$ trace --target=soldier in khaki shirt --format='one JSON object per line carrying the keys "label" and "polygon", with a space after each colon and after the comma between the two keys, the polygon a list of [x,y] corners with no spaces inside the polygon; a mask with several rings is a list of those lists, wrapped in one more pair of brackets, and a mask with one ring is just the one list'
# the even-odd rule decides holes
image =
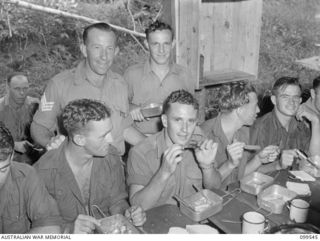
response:
{"label": "soldier in khaki shirt", "polygon": [[[211,140],[206,139],[197,126],[197,121],[199,106],[195,98],[189,93],[183,90],[179,90],[173,92],[168,96],[163,105],[164,112],[161,117],[164,126],[163,130],[147,138],[131,149],[129,155],[127,168],[128,176],[127,182],[129,186],[130,198],[131,204],[141,205],[143,209],[147,210],[153,207],[165,204],[178,204],[172,197],[177,195],[183,198],[195,193],[194,187],[210,189],[219,188],[221,183],[221,177],[217,169],[215,158],[218,145]],[[190,140],[195,140],[193,147],[190,146]]]}
{"label": "soldier in khaki shirt", "polygon": [[44,184],[37,174],[33,167],[22,163],[13,162],[12,160],[14,155],[14,141],[8,129],[0,125],[0,233],[60,233],[60,224],[62,220],[60,216],[56,202],[48,193]]}
{"label": "soldier in khaki shirt", "polygon": [[0,98],[0,120],[10,131],[12,135],[15,142],[15,152],[14,161],[23,162],[30,164],[32,164],[34,160],[34,157],[29,155],[32,145],[29,141],[31,141],[30,132],[30,125],[32,121],[33,115],[38,107],[39,99],[29,96],[28,97],[29,87],[29,82],[28,78],[25,73],[20,72],[16,72],[9,75],[7,79],[7,93],[4,97]]}
{"label": "soldier in khaki shirt", "polygon": [[156,103],[161,104],[170,93],[179,89],[183,89],[193,94],[195,86],[195,81],[190,78],[190,74],[186,68],[177,64],[172,61],[172,49],[174,48],[175,44],[173,32],[171,26],[160,21],[156,21],[149,26],[146,30],[146,39],[145,44],[148,48],[150,53],[149,57],[145,63],[133,65],[128,68],[124,74],[124,78],[127,82],[129,87],[129,91],[130,113],[138,130],[147,134],[154,134],[162,129],[162,125],[160,117],[144,118],[141,112],[141,108],[152,103]]}
{"label": "soldier in khaki shirt", "polygon": [[100,221],[94,218],[99,213],[97,209],[100,209],[105,215],[123,214],[132,220],[134,225],[139,226],[145,222],[145,214],[141,208],[137,207],[129,207],[127,200],[127,194],[123,166],[118,151],[109,143],[113,141],[111,136],[113,125],[110,116],[110,109],[103,104],[97,101],[86,99],[79,99],[71,102],[65,107],[62,113],[62,119],[63,125],[68,134],[68,138],[56,149],[51,150],[44,154],[35,165],[49,192],[56,200],[63,219],[62,226],[66,232],[81,233],[90,233],[95,229],[96,225],[100,225]]}
{"label": "soldier in khaki shirt", "polygon": [[145,137],[132,126],[132,120],[129,114],[129,108],[127,86],[125,82],[121,76],[111,71],[110,68],[116,55],[120,52],[117,43],[117,37],[115,32],[107,23],[97,23],[86,27],[83,33],[83,42],[80,47],[83,55],[85,59],[79,63],[75,69],[67,70],[57,75],[50,80],[41,99],[40,107],[34,117],[31,127],[31,134],[34,141],[44,146],[48,144],[51,138],[55,135],[54,132],[57,128],[57,118],[60,114],[63,108],[72,100],[83,98],[87,98],[102,101],[110,107],[112,111],[111,117],[114,127],[112,131],[113,140],[113,144],[122,155],[125,151],[124,140],[133,145],[137,143]]}

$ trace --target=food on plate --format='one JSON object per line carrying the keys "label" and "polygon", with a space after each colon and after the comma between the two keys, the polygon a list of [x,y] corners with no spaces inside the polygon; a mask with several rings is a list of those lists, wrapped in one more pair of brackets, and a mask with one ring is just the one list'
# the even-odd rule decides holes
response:
{"label": "food on plate", "polygon": [[213,205],[213,204],[209,199],[203,196],[199,199],[198,199],[193,203],[192,204],[192,208],[197,212],[201,212],[206,209],[211,208],[209,207]]}

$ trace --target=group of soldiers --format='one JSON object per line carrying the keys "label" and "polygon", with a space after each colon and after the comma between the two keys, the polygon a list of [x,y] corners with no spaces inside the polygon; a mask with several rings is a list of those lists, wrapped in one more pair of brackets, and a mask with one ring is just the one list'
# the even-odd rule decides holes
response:
{"label": "group of soldiers", "polygon": [[[251,83],[244,81],[221,85],[217,98],[220,113],[214,118],[199,124],[199,104],[194,95],[195,87],[188,70],[172,61],[172,50],[175,44],[173,32],[169,24],[157,21],[150,25],[146,31],[146,41],[150,54],[145,63],[129,67],[123,76],[111,71],[111,66],[119,50],[117,43],[117,34],[107,23],[95,23],[85,28],[80,48],[84,58],[74,69],[67,70],[55,76],[48,82],[40,101],[27,96],[29,82],[25,73],[14,73],[7,78],[7,95],[0,100],[0,233],[92,233],[101,223],[99,219],[105,215],[123,214],[134,226],[142,226],[146,220],[145,211],[164,204],[178,205],[173,197],[177,195],[183,198],[194,193],[194,187],[201,189],[226,189],[249,173],[257,171],[266,173],[291,166],[298,150],[303,150],[311,156],[320,155],[320,78],[314,79],[310,99],[302,105],[301,86],[297,78],[283,77],[274,82],[271,99],[275,109],[256,120],[259,110],[257,92]],[[140,110],[151,103],[162,104],[162,115],[146,119]],[[48,150],[35,162],[28,158],[28,149],[43,151]],[[126,141],[130,146],[129,154],[124,158]],[[251,150],[247,145],[258,145],[260,150]]]}

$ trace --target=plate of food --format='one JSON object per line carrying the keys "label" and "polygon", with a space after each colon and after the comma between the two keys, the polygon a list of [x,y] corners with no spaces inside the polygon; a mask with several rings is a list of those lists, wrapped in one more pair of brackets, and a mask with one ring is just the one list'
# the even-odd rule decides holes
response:
{"label": "plate of food", "polygon": [[223,203],[223,198],[215,193],[207,189],[203,189],[196,193],[183,199],[179,198],[178,199],[178,200],[180,204],[180,209],[182,213],[183,213],[193,220],[198,222],[199,221],[206,219],[211,216],[222,210],[223,206],[222,201]]}
{"label": "plate of food", "polygon": [[138,229],[131,224],[127,218],[120,214],[116,214],[116,215],[111,216],[100,219],[101,225],[102,226],[96,226],[96,233],[103,234],[138,234],[140,233]]}

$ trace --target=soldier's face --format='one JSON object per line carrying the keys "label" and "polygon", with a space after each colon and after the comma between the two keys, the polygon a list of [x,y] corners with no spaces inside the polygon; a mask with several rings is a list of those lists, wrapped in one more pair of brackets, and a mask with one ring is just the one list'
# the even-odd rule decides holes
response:
{"label": "soldier's face", "polygon": [[103,31],[96,28],[89,30],[87,40],[85,44],[81,46],[81,50],[86,59],[91,71],[97,75],[105,75],[111,66],[113,62],[114,58],[118,53],[119,49],[116,45],[116,35],[111,31]]}
{"label": "soldier's face", "polygon": [[12,77],[11,82],[10,82],[8,87],[9,89],[9,96],[10,100],[19,105],[20,105],[24,104],[27,94],[29,90],[29,83],[27,77],[22,75],[19,75]]}

